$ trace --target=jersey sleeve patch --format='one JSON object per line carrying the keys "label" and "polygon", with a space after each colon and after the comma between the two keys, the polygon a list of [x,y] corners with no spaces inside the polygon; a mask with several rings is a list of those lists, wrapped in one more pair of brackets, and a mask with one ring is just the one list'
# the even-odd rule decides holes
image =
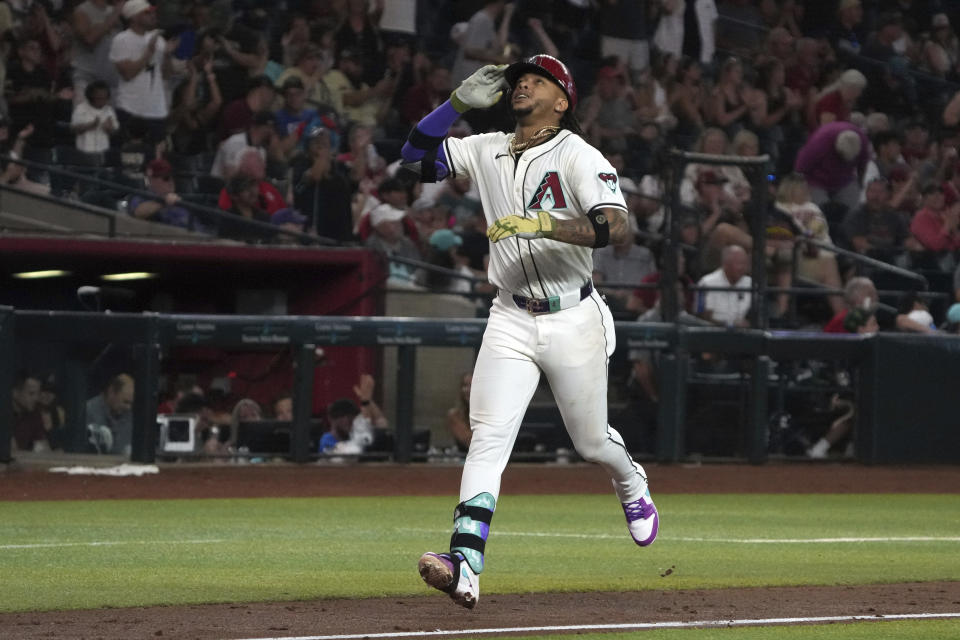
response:
{"label": "jersey sleeve patch", "polygon": [[614,173],[610,173],[602,172],[597,174],[599,179],[609,188],[611,192],[616,192],[617,188],[618,176]]}

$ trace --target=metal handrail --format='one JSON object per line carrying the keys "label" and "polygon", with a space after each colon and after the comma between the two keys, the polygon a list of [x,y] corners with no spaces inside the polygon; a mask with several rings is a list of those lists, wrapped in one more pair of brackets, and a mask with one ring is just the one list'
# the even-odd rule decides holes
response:
{"label": "metal handrail", "polygon": [[[337,241],[326,237],[280,229],[271,223],[245,219],[225,211],[181,199],[177,204],[183,206],[190,214],[190,229],[195,231],[196,215],[200,214],[215,219],[218,229],[223,221],[249,230],[268,231],[276,235],[281,235],[309,243],[325,246],[340,246]],[[109,189],[156,200],[157,195],[147,190],[83,174],[56,166],[15,157],[5,154],[0,154],[0,158],[9,162],[45,171],[77,180],[102,186]],[[106,167],[91,166],[90,169],[102,169]],[[75,204],[73,200],[65,202],[71,205]]]}

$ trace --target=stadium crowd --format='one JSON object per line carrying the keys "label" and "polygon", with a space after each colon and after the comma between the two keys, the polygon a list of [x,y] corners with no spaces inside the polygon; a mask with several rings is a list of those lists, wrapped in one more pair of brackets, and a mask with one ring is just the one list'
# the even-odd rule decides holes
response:
{"label": "stadium crowd", "polygon": [[[459,82],[482,64],[513,62],[538,51],[556,55],[571,66],[584,98],[577,113],[583,133],[618,168],[638,242],[598,251],[596,275],[619,313],[633,316],[650,310],[656,299],[623,286],[656,277],[663,213],[665,150],[676,147],[716,154],[769,155],[768,269],[771,283],[789,287],[794,276],[839,291],[858,265],[824,248],[833,245],[931,275],[936,288],[950,293],[960,239],[960,174],[957,156],[960,118],[958,8],[942,0],[705,0],[459,2],[415,0],[170,1],[152,5],[146,0],[7,0],[0,3],[4,88],[0,134],[4,183],[124,210],[136,217],[249,242],[297,241],[283,230],[306,232],[343,244],[364,244],[406,260],[391,262],[391,284],[461,292],[484,291],[485,220],[469,178],[425,185],[399,166],[399,150],[413,124],[443,101]],[[721,253],[732,244],[751,254],[752,185],[740,168],[687,165],[681,188],[685,273],[692,281],[735,286],[720,275]],[[505,106],[465,114],[452,136],[511,126],[509,112]],[[110,184],[68,180],[39,166],[10,162],[16,158],[91,170]],[[191,205],[204,205],[270,225],[254,227],[203,214]],[[416,269],[410,261],[423,260],[476,280]],[[782,294],[771,306],[772,317],[786,315],[790,298]],[[688,310],[705,316],[707,297],[699,295]],[[837,294],[826,299],[832,313],[843,311]],[[819,241],[793,252],[806,238]]]}
{"label": "stadium crowd", "polygon": [[[511,63],[538,52],[557,56],[572,69],[582,99],[576,113],[584,136],[604,153],[619,173],[636,240],[595,251],[595,280],[620,318],[659,318],[660,242],[664,233],[666,151],[672,148],[735,156],[769,156],[766,181],[751,181],[738,166],[688,164],[680,181],[681,291],[687,317],[730,326],[748,326],[753,299],[733,290],[694,294],[697,285],[749,289],[753,216],[764,215],[769,282],[781,286],[810,284],[831,289],[835,295],[804,299],[800,322],[786,293],[769,300],[772,319],[854,332],[877,326],[925,333],[960,321],[960,308],[949,308],[960,295],[960,157],[960,4],[949,0],[476,0],[170,0],[153,5],[145,0],[2,0],[0,6],[4,92],[0,113],[0,179],[5,184],[123,210],[132,216],[246,242],[297,242],[283,231],[311,233],[341,245],[364,245],[391,255],[390,285],[462,293],[490,293],[484,278],[487,250],[483,210],[469,177],[426,185],[400,166],[399,151],[413,125],[445,100],[460,81],[482,65]],[[902,277],[864,265],[829,248],[836,247],[923,274],[940,300],[910,296],[899,311],[877,316],[876,290],[913,288]],[[512,127],[509,109],[504,105],[466,113],[450,133],[456,136]],[[108,182],[90,184],[43,170],[43,164],[84,169]],[[843,293],[865,276],[873,279],[874,295],[853,308]],[[207,215],[196,204],[267,224],[254,227]],[[757,187],[769,189],[772,206],[762,212],[752,205]],[[417,269],[417,260],[447,269]]]}

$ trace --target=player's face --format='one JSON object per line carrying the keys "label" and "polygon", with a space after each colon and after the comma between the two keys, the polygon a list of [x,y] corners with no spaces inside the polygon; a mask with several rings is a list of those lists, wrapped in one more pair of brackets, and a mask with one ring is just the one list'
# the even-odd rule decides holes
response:
{"label": "player's face", "polygon": [[532,73],[525,73],[518,79],[514,88],[511,99],[511,105],[515,118],[522,119],[530,116],[541,117],[550,114],[561,116],[568,107],[568,101],[563,91],[557,84],[543,76]]}

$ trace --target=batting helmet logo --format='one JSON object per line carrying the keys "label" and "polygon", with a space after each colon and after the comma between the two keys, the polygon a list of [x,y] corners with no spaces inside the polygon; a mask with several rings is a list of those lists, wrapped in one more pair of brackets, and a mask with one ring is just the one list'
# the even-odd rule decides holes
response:
{"label": "batting helmet logo", "polygon": [[616,174],[610,173],[599,173],[598,176],[599,179],[604,182],[609,189],[614,192],[616,191],[618,178]]}
{"label": "batting helmet logo", "polygon": [[577,92],[572,75],[564,63],[554,57],[544,54],[540,54],[511,65],[505,72],[505,77],[511,87],[514,87],[519,77],[525,73],[534,73],[551,79],[563,89],[569,101],[571,110],[577,105]]}

